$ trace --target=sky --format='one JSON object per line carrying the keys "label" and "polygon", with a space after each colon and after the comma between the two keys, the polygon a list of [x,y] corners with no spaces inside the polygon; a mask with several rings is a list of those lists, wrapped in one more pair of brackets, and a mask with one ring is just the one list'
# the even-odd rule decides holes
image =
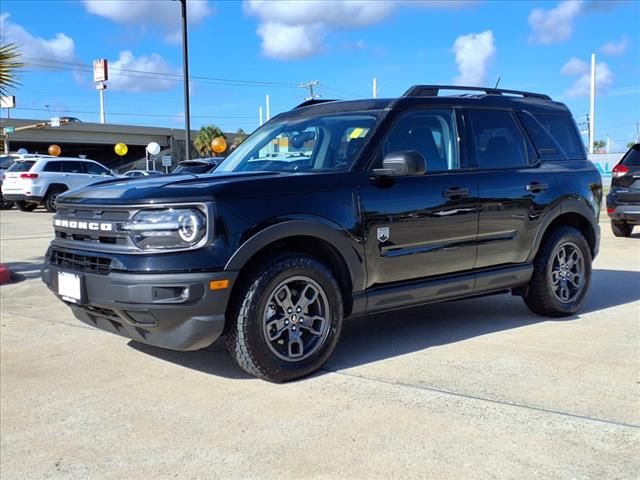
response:
{"label": "sky", "polygon": [[[189,23],[189,57],[192,129],[215,123],[225,131],[254,130],[259,124],[258,110],[269,94],[272,116],[300,104],[310,92],[299,84],[319,80],[315,93],[326,99],[371,98],[373,78],[377,79],[379,97],[397,97],[413,84],[443,84],[494,86],[500,77],[500,87],[545,93],[568,105],[580,126],[584,124],[589,107],[590,55],[597,54],[596,139],[610,138],[612,151],[621,150],[636,138],[640,113],[640,1],[566,0],[562,1],[314,0],[282,1],[272,0],[187,0]],[[18,44],[28,65],[21,71],[12,118],[49,118],[55,116],[73,116],[88,122],[99,122],[99,99],[90,68],[94,59],[107,58],[111,71],[105,95],[107,123],[184,127],[180,2],[168,0],[1,0],[0,5],[0,42]]]}

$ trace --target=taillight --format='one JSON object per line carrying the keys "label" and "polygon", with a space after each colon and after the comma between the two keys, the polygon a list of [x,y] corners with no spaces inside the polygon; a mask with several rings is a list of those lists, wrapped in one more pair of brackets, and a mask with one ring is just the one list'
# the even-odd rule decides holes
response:
{"label": "taillight", "polygon": [[22,173],[20,176],[20,178],[27,179],[34,179],[38,178],[38,174],[36,173]]}
{"label": "taillight", "polygon": [[629,172],[629,168],[624,165],[620,163],[614,167],[612,171],[612,175],[614,178],[618,178],[623,176],[627,173]]}
{"label": "taillight", "polygon": [[607,214],[610,216],[614,214],[615,210],[615,208],[609,207],[607,209]]}

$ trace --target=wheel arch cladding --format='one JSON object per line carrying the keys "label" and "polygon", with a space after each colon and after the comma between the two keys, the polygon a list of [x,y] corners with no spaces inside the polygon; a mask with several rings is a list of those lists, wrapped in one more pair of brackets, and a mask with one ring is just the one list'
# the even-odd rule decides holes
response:
{"label": "wheel arch cladding", "polygon": [[329,267],[335,276],[341,288],[345,311],[345,318],[352,312],[352,292],[362,290],[365,280],[364,264],[362,256],[356,252],[350,240],[340,233],[327,226],[310,222],[304,222],[292,221],[272,226],[262,231],[243,244],[229,261],[225,269],[241,272],[231,293],[233,299],[237,288],[249,279],[252,271],[268,259],[278,254],[287,253],[302,253],[315,257]]}
{"label": "wheel arch cladding", "polygon": [[592,257],[597,254],[597,235],[592,222],[582,212],[572,211],[568,211],[559,214],[554,217],[550,218],[536,238],[530,259],[533,260],[539,252],[541,247],[549,236],[558,228],[562,226],[570,226],[575,228],[582,233],[589,247]]}
{"label": "wheel arch cladding", "polygon": [[67,185],[62,183],[51,183],[48,187],[46,192],[44,196],[42,197],[45,197],[51,193],[55,191],[62,192],[68,191],[69,189]]}

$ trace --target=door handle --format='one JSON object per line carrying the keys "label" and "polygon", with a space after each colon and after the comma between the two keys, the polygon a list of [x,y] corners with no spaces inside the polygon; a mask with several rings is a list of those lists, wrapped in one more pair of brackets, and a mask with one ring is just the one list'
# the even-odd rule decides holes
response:
{"label": "door handle", "polygon": [[442,192],[443,197],[450,199],[456,199],[470,196],[469,195],[469,188],[452,187]]}
{"label": "door handle", "polygon": [[525,190],[529,192],[536,193],[542,192],[548,190],[548,185],[546,184],[541,183],[537,182],[533,182],[525,186]]}

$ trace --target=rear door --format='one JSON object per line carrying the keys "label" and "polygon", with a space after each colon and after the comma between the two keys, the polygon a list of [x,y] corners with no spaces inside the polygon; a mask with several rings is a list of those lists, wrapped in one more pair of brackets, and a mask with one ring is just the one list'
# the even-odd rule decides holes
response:
{"label": "rear door", "polygon": [[628,151],[616,167],[614,167],[612,174],[612,188],[615,187],[615,193],[617,202],[622,203],[640,204],[640,144],[636,144]]}
{"label": "rear door", "polygon": [[479,196],[479,209],[478,248],[475,268],[481,268],[525,262],[530,253],[534,238],[546,209],[556,197],[555,179],[552,170],[539,161],[533,148],[512,112],[506,110],[470,109],[465,113],[468,120],[471,149],[477,169]]}

